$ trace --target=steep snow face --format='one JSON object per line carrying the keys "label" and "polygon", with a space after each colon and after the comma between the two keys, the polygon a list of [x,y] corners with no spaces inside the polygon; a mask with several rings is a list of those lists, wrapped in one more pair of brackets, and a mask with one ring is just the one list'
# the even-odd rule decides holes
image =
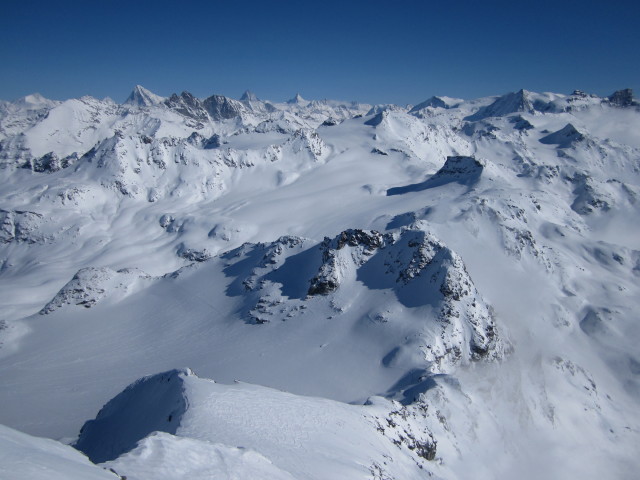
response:
{"label": "steep snow face", "polygon": [[[145,107],[88,98],[53,103],[37,98],[0,106],[0,306],[0,375],[7,388],[0,389],[0,421],[34,434],[68,438],[121,388],[143,376],[185,365],[220,382],[239,380],[292,392],[278,399],[285,404],[304,394],[357,404],[376,394],[395,407],[375,430],[401,443],[393,448],[430,453],[429,443],[403,422],[408,418],[437,441],[437,461],[422,466],[442,478],[531,477],[541,459],[530,452],[553,451],[547,476],[571,478],[632,477],[637,469],[640,387],[638,372],[640,233],[637,223],[640,188],[640,113],[631,92],[619,92],[605,99],[579,91],[567,96],[523,91],[499,97],[438,103],[410,113],[402,107],[323,101],[272,103],[249,96],[238,102],[216,96],[201,100],[185,93]],[[192,447],[200,459],[216,454],[203,471],[214,472],[227,462],[240,470],[295,476],[298,467],[276,463],[277,452],[237,440],[182,437],[167,426],[150,420],[139,445],[115,460],[142,477],[161,478],[179,453]],[[413,470],[395,470],[364,451],[355,452],[374,478],[411,478]],[[224,413],[240,423],[243,409]],[[584,451],[590,462],[576,460],[575,451]],[[156,427],[166,433],[147,435]]]}
{"label": "steep snow face", "polygon": [[174,434],[182,420],[187,408],[188,403],[184,393],[183,377],[193,375],[189,369],[179,371],[171,371],[148,378],[141,379],[116,396],[101,409],[95,419],[89,421],[82,427],[79,437],[74,446],[85,454],[95,463],[101,463],[108,460],[112,460],[134,448],[137,442],[153,432],[160,431]]}

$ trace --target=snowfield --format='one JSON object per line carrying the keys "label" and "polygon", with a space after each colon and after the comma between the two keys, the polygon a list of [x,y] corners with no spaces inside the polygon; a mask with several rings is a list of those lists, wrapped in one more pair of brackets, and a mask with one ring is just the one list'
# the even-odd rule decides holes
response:
{"label": "snowfield", "polygon": [[193,479],[197,478],[346,479],[634,478],[640,442],[640,282],[640,106],[629,89],[604,98],[578,91],[570,95],[521,91],[472,101],[436,96],[410,107],[305,100],[299,94],[286,103],[267,102],[247,91],[239,101],[216,95],[201,100],[185,91],[165,99],[137,85],[124,104],[87,97],[60,102],[33,95],[0,106],[0,424],[0,476],[13,479],[62,478]]}

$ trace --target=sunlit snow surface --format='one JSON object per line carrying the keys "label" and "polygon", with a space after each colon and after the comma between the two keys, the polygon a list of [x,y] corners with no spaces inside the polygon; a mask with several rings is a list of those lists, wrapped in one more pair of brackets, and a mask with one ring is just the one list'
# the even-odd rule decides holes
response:
{"label": "sunlit snow surface", "polygon": [[[640,112],[636,102],[612,101],[577,92],[571,96],[523,91],[472,101],[434,97],[412,108],[305,101],[274,105],[246,94],[242,102],[216,97],[201,101],[186,94],[164,99],[138,86],[124,105],[85,97],[58,103],[33,95],[0,108],[0,422],[25,433],[73,442],[83,425],[124,388],[141,377],[166,372],[179,386],[175,392],[155,395],[144,389],[116,408],[140,434],[112,425],[113,442],[126,445],[104,465],[131,479],[180,478],[419,478],[632,478],[638,467],[640,379],[639,274]],[[67,447],[5,429],[0,440],[21,443],[0,458],[10,478],[36,478],[17,459],[33,448],[32,463],[52,461],[65,478],[92,478],[81,469],[94,467]],[[152,415],[171,398],[190,406],[167,426]],[[95,466],[95,478],[109,478],[110,472]],[[154,417],[139,424],[141,411]]]}

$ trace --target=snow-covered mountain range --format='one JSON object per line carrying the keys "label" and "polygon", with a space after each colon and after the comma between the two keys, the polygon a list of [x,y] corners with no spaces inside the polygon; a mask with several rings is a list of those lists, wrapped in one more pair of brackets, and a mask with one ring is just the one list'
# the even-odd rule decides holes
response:
{"label": "snow-covered mountain range", "polygon": [[473,100],[434,96],[411,107],[305,100],[299,93],[285,103],[268,102],[247,91],[238,101],[216,94],[202,100],[185,91],[165,98],[137,85],[123,104],[87,97],[59,102],[34,94],[0,107],[0,424],[0,478],[173,478],[355,479],[632,478],[639,467],[640,423],[640,222],[640,106],[628,89],[604,98],[578,91],[570,95],[522,91]]}

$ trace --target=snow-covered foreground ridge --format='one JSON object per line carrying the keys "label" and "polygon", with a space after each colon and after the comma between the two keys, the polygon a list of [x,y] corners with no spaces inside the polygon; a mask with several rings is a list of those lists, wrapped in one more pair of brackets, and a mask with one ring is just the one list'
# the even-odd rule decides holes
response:
{"label": "snow-covered foreground ridge", "polygon": [[[137,86],[124,104],[87,97],[60,102],[32,95],[0,107],[0,424],[0,478],[32,478],[49,471],[66,478],[373,478],[632,478],[639,466],[640,340],[640,226],[640,108],[629,89],[604,98],[577,91],[570,95],[522,91],[470,101],[437,96],[409,107],[304,100],[300,95],[283,104],[260,100],[248,91],[239,101],[216,95],[201,100],[186,92],[165,99]],[[65,439],[99,466],[71,447],[29,435]]]}

